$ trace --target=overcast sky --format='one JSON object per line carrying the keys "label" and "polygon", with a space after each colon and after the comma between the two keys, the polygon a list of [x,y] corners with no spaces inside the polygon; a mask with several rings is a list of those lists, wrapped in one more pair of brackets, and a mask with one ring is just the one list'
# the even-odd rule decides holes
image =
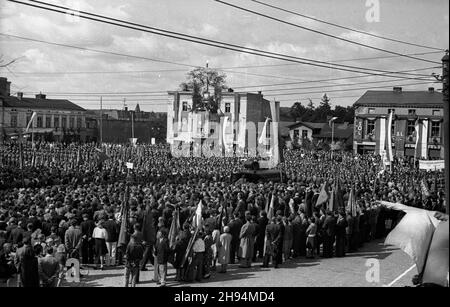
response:
{"label": "overcast sky", "polygon": [[[48,2],[141,24],[289,55],[323,61],[360,59],[340,63],[348,65],[394,71],[432,67],[437,64],[399,57],[387,59],[361,60],[366,57],[390,56],[385,53],[354,45],[244,12],[210,0],[131,0],[127,1],[99,0],[92,1],[48,0]],[[18,58],[17,62],[0,72],[12,82],[12,92],[23,91],[26,97],[38,92],[47,93],[50,98],[67,98],[86,108],[99,108],[99,96],[51,95],[51,93],[76,93],[159,92],[146,97],[126,94],[103,98],[104,108],[121,108],[125,97],[129,107],[134,108],[138,101],[143,110],[166,111],[167,90],[176,90],[190,67],[49,45],[0,35],[0,52],[5,62]],[[210,67],[224,68],[263,65],[277,65],[268,67],[234,68],[226,72],[229,87],[238,87],[355,76],[351,73],[297,64],[219,49],[76,18],[0,0],[0,33],[69,45],[197,66],[204,66],[208,60]],[[380,8],[379,22],[368,22],[366,15],[368,8],[365,0],[334,1],[330,0],[262,0],[267,3],[348,27],[423,45],[448,49],[449,0],[379,0]],[[317,104],[322,94],[327,92],[333,105],[352,105],[366,90],[338,91],[364,85],[333,87],[328,83],[312,83],[275,87],[261,86],[252,90],[262,90],[267,98],[280,100],[283,106],[289,106],[298,99],[306,105],[310,97]],[[261,6],[248,0],[225,0],[302,26],[344,38],[400,53],[419,53],[433,50],[378,39]],[[421,82],[412,80],[404,80],[375,84],[371,86],[393,86]],[[382,80],[378,77],[335,81],[342,84]],[[420,56],[427,59],[440,62],[444,52]],[[405,90],[425,89],[433,85],[404,86]],[[422,74],[441,73],[440,69],[430,69],[417,72]],[[309,89],[304,88],[323,86],[329,87]],[[284,93],[299,93],[294,95],[280,95]],[[278,90],[295,87],[295,90]]]}

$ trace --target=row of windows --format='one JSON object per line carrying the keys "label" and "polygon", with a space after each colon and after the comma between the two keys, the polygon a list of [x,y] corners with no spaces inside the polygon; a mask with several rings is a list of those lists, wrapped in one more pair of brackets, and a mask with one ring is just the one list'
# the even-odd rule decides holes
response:
{"label": "row of windows", "polygon": [[[435,137],[440,137],[441,135],[441,124],[440,122],[432,121],[431,124],[431,128],[430,137],[434,138]],[[413,120],[408,120],[407,125],[407,137],[414,136],[415,136],[415,128],[416,122]],[[374,135],[375,131],[375,120],[367,120],[366,129],[366,134],[369,135]],[[393,136],[394,135],[395,125],[393,122],[391,130]]]}
{"label": "row of windows", "polygon": [[[408,109],[408,115],[413,116],[417,115],[416,114],[416,110],[414,109]],[[432,115],[435,116],[439,116],[441,115],[441,111],[439,110],[432,110]],[[368,114],[375,114],[375,108],[369,108],[368,110]],[[388,114],[393,113],[395,113],[395,109],[388,109]]]}
{"label": "row of windows", "polygon": [[[187,112],[188,110],[188,103],[187,101],[183,101],[182,104],[182,110],[183,112]],[[225,113],[230,113],[231,111],[231,103],[225,103]]]}
{"label": "row of windows", "polygon": [[[45,116],[45,127],[44,124],[43,117],[41,116],[37,116],[36,119],[36,127],[39,128],[52,128],[51,121],[51,117],[47,116],[46,118]],[[80,117],[69,117],[69,128],[73,129],[74,128],[82,128],[82,118]],[[56,128],[62,127],[63,128],[67,128],[67,117],[61,117],[61,126],[60,123],[60,117],[56,116],[57,117],[54,117],[53,127]],[[18,123],[18,120],[17,115],[12,114],[14,115],[11,115],[11,127],[17,127]],[[31,119],[31,114],[27,114],[26,120],[27,126]]]}

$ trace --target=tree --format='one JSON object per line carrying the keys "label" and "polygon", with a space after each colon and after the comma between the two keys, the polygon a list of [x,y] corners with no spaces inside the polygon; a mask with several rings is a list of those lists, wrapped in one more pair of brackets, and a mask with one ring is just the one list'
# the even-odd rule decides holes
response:
{"label": "tree", "polygon": [[309,102],[307,106],[308,109],[310,110],[314,110],[315,108],[314,104],[312,100],[313,99],[308,98]]}
{"label": "tree", "polygon": [[300,103],[302,102],[297,102],[293,104],[290,110],[290,114],[294,121],[297,121],[298,119],[302,120],[302,116],[306,113],[306,108]]}
{"label": "tree", "polygon": [[[226,74],[221,74],[216,70],[202,67],[198,67],[188,72],[186,77],[186,81],[180,84],[180,88],[184,91],[193,91],[193,98],[194,110],[201,107],[206,107],[212,111],[217,110],[217,102],[220,94],[223,90],[227,88],[226,83]],[[210,97],[207,105],[203,105],[203,94],[207,92],[209,87],[214,89],[214,97]]]}

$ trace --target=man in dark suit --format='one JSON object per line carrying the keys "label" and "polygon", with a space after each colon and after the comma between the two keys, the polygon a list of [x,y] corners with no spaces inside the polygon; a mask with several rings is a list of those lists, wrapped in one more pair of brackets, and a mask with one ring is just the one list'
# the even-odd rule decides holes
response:
{"label": "man in dark suit", "polygon": [[277,255],[278,251],[278,246],[282,240],[282,233],[281,225],[277,222],[277,218],[273,217],[270,224],[266,226],[265,237],[266,237],[265,252],[263,263],[261,266],[267,268],[269,265],[269,263],[272,256],[272,262],[275,268],[278,268],[278,259]]}
{"label": "man in dark suit", "polygon": [[66,248],[67,254],[69,258],[74,258],[79,259],[82,239],[82,233],[80,228],[78,225],[77,221],[74,219],[70,221],[70,225],[68,229],[66,230],[65,235],[64,234],[65,239],[64,243]]}
{"label": "man in dark suit", "polygon": [[14,247],[15,246],[19,246],[18,247],[22,246],[22,242],[24,237],[25,230],[23,228],[23,222],[21,221],[19,221],[17,225],[17,227],[13,227],[10,232],[9,239],[8,241],[12,243]]}
{"label": "man in dark suit", "polygon": [[258,231],[256,239],[256,240],[255,257],[258,252],[258,258],[263,258],[264,252],[264,243],[266,228],[269,222],[267,217],[267,213],[265,211],[261,211],[260,216],[261,217],[257,220],[258,228],[257,226]]}
{"label": "man in dark suit", "polygon": [[333,257],[333,246],[334,242],[335,234],[336,219],[331,211],[327,211],[327,215],[325,219],[324,223],[322,227],[323,233],[323,257],[325,258],[329,258]]}
{"label": "man in dark suit", "polygon": [[89,218],[89,215],[85,212],[82,217],[83,217],[83,221],[81,222],[80,227],[82,233],[81,256],[82,264],[93,264],[94,260],[94,241],[92,237],[93,231],[95,227],[95,224],[93,220]]}
{"label": "man in dark suit", "polygon": [[243,224],[240,218],[239,217],[240,215],[237,211],[234,215],[234,216],[228,225],[230,229],[230,233],[232,236],[231,246],[230,251],[230,264],[234,264],[235,262],[237,252],[238,254],[240,240],[239,235]]}
{"label": "man in dark suit", "polygon": [[41,283],[42,287],[55,287],[57,284],[59,273],[59,262],[53,255],[53,249],[53,247],[46,248],[46,253],[45,257],[38,258],[38,264],[39,276]]}

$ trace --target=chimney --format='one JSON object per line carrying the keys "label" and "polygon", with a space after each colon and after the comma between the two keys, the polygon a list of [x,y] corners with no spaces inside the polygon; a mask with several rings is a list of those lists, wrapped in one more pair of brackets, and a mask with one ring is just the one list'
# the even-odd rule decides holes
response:
{"label": "chimney", "polygon": [[17,96],[19,100],[22,100],[23,96],[23,92],[17,92]]}
{"label": "chimney", "polygon": [[395,93],[402,93],[402,87],[394,87],[393,90]]}
{"label": "chimney", "polygon": [[10,86],[11,82],[7,81],[7,78],[3,77],[0,77],[0,96],[4,96],[5,97],[10,96]]}
{"label": "chimney", "polygon": [[435,88],[433,87],[429,87],[428,90],[429,93],[434,93],[435,92]]}
{"label": "chimney", "polygon": [[46,99],[46,95],[41,93],[35,95],[36,99]]}

